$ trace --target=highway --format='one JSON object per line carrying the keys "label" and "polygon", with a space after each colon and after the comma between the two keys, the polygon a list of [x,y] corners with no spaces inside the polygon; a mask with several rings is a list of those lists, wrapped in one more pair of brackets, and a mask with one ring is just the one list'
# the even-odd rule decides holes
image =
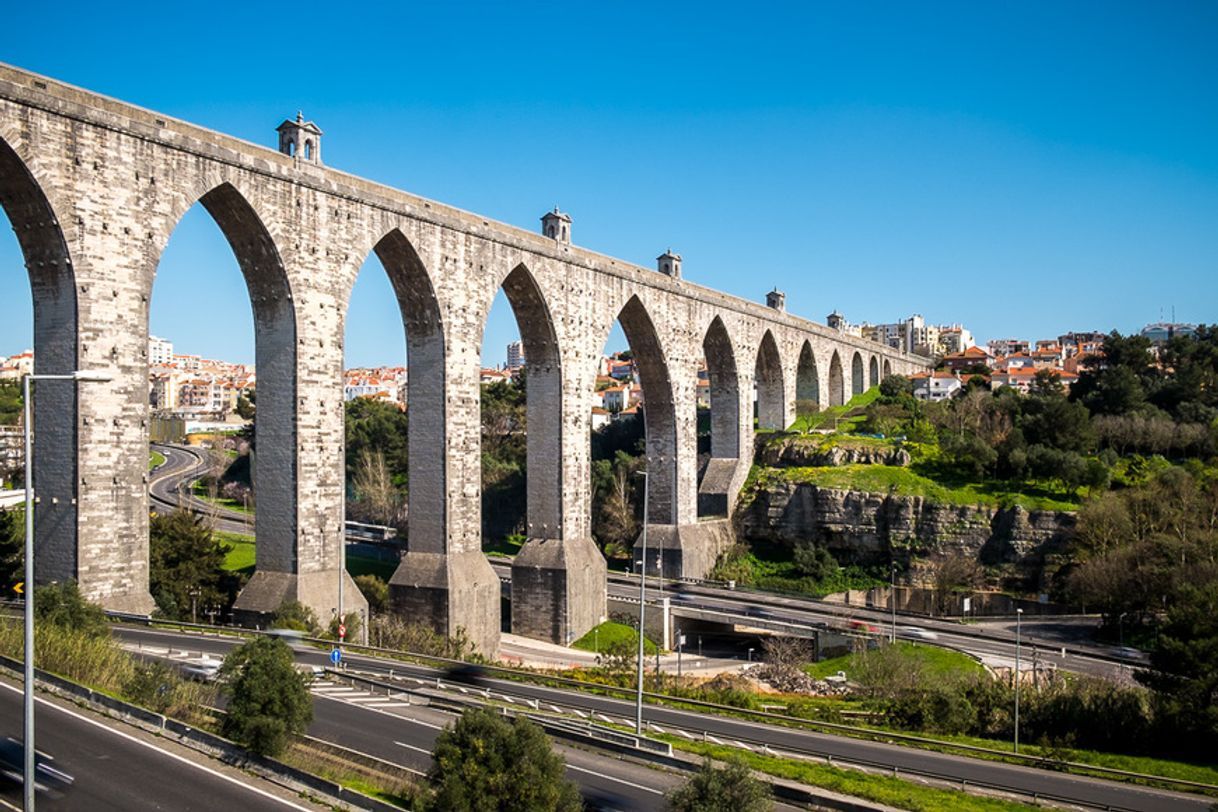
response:
{"label": "highway", "polygon": [[[238,810],[253,812],[285,812],[289,810],[322,810],[327,808],[309,803],[260,780],[193,753],[186,756],[167,751],[165,741],[39,695],[36,713],[36,748],[54,757],[56,767],[74,777],[74,785],[61,797],[38,796],[38,810],[78,810],[128,812],[143,810]],[[21,688],[0,681],[0,736],[20,739],[22,722]],[[21,809],[21,785],[0,783],[0,809]]]}
{"label": "highway", "polygon": [[[665,580],[662,595],[669,597],[674,615],[776,631],[808,629],[824,626],[848,632],[852,622],[861,621],[887,635],[892,615],[882,609],[865,609],[794,596],[732,590],[706,583],[683,583]],[[148,488],[154,505],[177,507],[180,495],[188,509],[214,517],[218,530],[248,534],[253,532],[253,516],[217,507],[189,494],[189,483],[206,472],[200,452],[186,446],[158,444],[154,447],[166,456],[166,462],[153,471]],[[1015,658],[1015,632],[992,625],[980,626],[898,613],[898,638],[955,649],[991,662],[1011,665]],[[1064,670],[1126,682],[1134,669],[1146,661],[1117,655],[1115,648],[1074,641],[1067,644],[1067,655],[1063,657],[1061,636],[1038,636],[1038,625],[1028,618],[1021,638],[1023,660],[1029,668],[1034,661]],[[608,589],[610,596],[625,600],[637,600],[638,577],[610,572]],[[491,557],[490,562],[503,579],[510,580],[510,562]],[[661,596],[657,581],[652,578],[648,588],[651,596]],[[927,640],[926,631],[936,636]]]}
{"label": "highway", "polygon": [[[1165,810],[1210,809],[1213,799],[1060,773],[1052,771],[918,749],[689,711],[647,706],[644,718],[655,724],[671,728],[708,733],[724,740],[737,739],[764,743],[781,750],[828,756],[843,762],[881,765],[908,774],[932,775],[953,783],[969,782],[985,786],[1004,787],[1021,794],[1057,798],[1084,806],[1150,812]],[[577,708],[622,720],[633,719],[633,703],[567,689],[550,688],[503,680],[488,680],[494,691],[567,708]],[[124,626],[115,631],[122,640],[154,647],[176,646],[221,655],[235,644],[222,638]],[[346,662],[362,671],[386,675],[391,668],[395,675],[408,675],[430,680],[443,676],[443,671],[416,665],[347,653]],[[300,662],[321,665],[327,664],[323,651],[301,647],[297,650]],[[364,734],[366,743],[382,735],[368,736],[370,729],[362,724],[356,729]],[[604,758],[598,764],[615,763]]]}

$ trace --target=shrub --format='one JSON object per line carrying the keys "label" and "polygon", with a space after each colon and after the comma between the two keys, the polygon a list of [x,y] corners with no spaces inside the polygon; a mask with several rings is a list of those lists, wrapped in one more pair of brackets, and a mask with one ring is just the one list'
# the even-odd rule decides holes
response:
{"label": "shrub", "polygon": [[283,751],[290,737],[304,731],[313,718],[312,699],[307,686],[307,677],[295,669],[293,650],[280,639],[262,637],[244,644],[226,657],[220,673],[228,700],[227,712],[222,727],[223,734],[259,754],[273,756]]}
{"label": "shrub", "polygon": [[742,759],[734,758],[723,768],[717,767],[707,758],[700,769],[683,785],[667,796],[668,808],[674,812],[763,812],[772,808],[771,794],[768,786],[754,777]]}
{"label": "shrub", "polygon": [[433,765],[427,775],[435,791],[426,808],[446,812],[463,812],[467,810],[501,810],[505,812],[543,810],[562,812],[582,810],[582,803],[576,787],[564,778],[564,761],[552,749],[550,742],[538,726],[520,716],[509,722],[488,707],[467,711],[437,738],[433,753]]}

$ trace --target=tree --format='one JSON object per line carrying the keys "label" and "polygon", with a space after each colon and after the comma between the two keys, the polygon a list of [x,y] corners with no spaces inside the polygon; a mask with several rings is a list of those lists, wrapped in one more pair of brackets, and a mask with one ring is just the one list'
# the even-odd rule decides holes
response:
{"label": "tree", "polygon": [[975,558],[965,555],[955,555],[935,562],[933,566],[933,581],[937,611],[943,615],[952,608],[952,595],[957,592],[972,590],[981,584],[984,579],[984,571]]}
{"label": "tree", "polygon": [[352,482],[353,497],[348,507],[348,513],[357,515],[359,519],[386,526],[397,526],[402,520],[405,503],[404,494],[395,486],[383,452],[376,449],[364,448],[360,450]]}
{"label": "tree", "polygon": [[1179,601],[1169,610],[1167,622],[1161,631],[1158,645],[1151,655],[1151,670],[1137,673],[1136,678],[1154,691],[1158,708],[1171,729],[1188,737],[1176,740],[1176,747],[1185,752],[1213,752],[1218,746],[1218,579],[1212,579],[1202,586],[1186,586]]}
{"label": "tree", "polygon": [[0,382],[0,425],[16,425],[23,412],[23,405],[22,384],[17,381],[6,380]]}
{"label": "tree", "polygon": [[34,591],[34,607],[36,619],[39,624],[51,624],[97,636],[107,635],[109,630],[105,613],[99,606],[86,601],[74,579],[60,583],[54,583],[37,587]]}
{"label": "tree", "polygon": [[308,688],[308,677],[296,670],[292,649],[279,638],[260,637],[241,646],[226,657],[220,672],[220,678],[228,698],[227,711],[222,724],[223,735],[261,755],[273,756],[283,752],[291,737],[304,732],[313,718],[312,697]]}
{"label": "tree", "polygon": [[9,594],[9,588],[22,580],[24,560],[24,510],[0,511],[0,588]]}
{"label": "tree", "polygon": [[252,420],[255,418],[256,410],[252,391],[249,398],[243,395],[238,397],[235,408],[238,416],[245,420]]}
{"label": "tree", "polygon": [[370,613],[379,613],[384,611],[388,605],[388,586],[385,581],[375,574],[368,573],[354,577],[355,583],[368,602]]}
{"label": "tree", "polygon": [[879,388],[881,397],[892,399],[899,399],[907,396],[912,397],[913,391],[913,383],[911,379],[905,376],[897,375],[887,375],[880,383]]}
{"label": "tree", "polygon": [[839,564],[826,547],[817,545],[809,540],[801,540],[794,545],[794,564],[801,574],[816,581],[822,581],[836,574],[840,569]]}
{"label": "tree", "polygon": [[544,731],[523,717],[508,721],[489,708],[466,710],[459,719],[438,736],[433,752],[433,764],[427,776],[435,790],[426,808],[446,812],[529,812],[536,810],[576,811],[583,808],[577,788],[564,778],[564,761],[553,751]]}
{"label": "tree", "polygon": [[212,526],[204,517],[179,510],[172,513],[153,516],[150,523],[149,557],[150,569],[150,591],[158,608],[165,617],[182,620],[192,619],[192,606],[207,607],[224,603],[226,596],[221,588],[224,561],[229,548],[215,537]]}
{"label": "tree", "polygon": [[297,630],[312,635],[316,635],[321,631],[316,615],[309,607],[298,601],[290,601],[282,604],[276,612],[273,619],[273,628]]}
{"label": "tree", "polygon": [[683,785],[668,795],[668,808],[674,812],[763,812],[772,809],[771,793],[768,787],[753,776],[741,758],[733,758],[723,767],[717,767],[707,758],[700,769]]}

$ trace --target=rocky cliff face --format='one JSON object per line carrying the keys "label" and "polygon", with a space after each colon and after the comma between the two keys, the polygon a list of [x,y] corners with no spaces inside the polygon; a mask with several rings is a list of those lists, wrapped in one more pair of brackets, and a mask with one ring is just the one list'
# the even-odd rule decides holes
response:
{"label": "rocky cliff face", "polygon": [[923,498],[831,489],[779,480],[757,491],[753,500],[740,514],[742,534],[747,538],[791,543],[806,538],[826,545],[840,562],[866,564],[886,562],[890,555],[898,561],[946,558],[961,554],[974,558],[1003,580],[1017,582],[1028,588],[1044,588],[1074,525],[1076,515],[1070,512],[1028,511],[1020,507],[962,506],[931,502]]}
{"label": "rocky cliff face", "polygon": [[770,440],[759,448],[756,457],[758,465],[769,467],[816,467],[867,464],[897,466],[908,466],[911,460],[909,452],[902,448],[827,443],[822,445],[813,438],[795,436],[776,440]]}

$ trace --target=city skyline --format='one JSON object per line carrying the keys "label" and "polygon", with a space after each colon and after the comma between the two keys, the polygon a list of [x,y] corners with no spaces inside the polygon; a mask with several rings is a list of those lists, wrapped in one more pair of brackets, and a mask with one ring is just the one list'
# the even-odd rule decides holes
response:
{"label": "city skyline", "polygon": [[[921,312],[929,322],[965,322],[980,341],[1012,335],[1035,337],[1076,329],[1134,331],[1175,311],[1179,322],[1213,322],[1218,255],[1218,101],[1206,83],[1218,70],[1218,9],[1205,3],[1183,3],[1166,12],[1129,3],[1077,8],[1068,15],[1044,2],[1002,10],[956,3],[872,12],[821,8],[780,9],[781,19],[725,16],[726,7],[626,8],[613,15],[582,8],[551,15],[488,8],[478,16],[440,7],[378,12],[375,20],[315,7],[308,26],[284,30],[280,18],[251,14],[239,33],[184,11],[157,11],[163,24],[186,24],[213,43],[216,59],[165,61],[146,47],[137,12],[117,16],[83,4],[73,13],[79,25],[53,31],[35,23],[33,7],[10,9],[11,24],[29,35],[6,45],[2,60],[274,147],[274,124],[301,109],[326,131],[326,164],[533,231],[541,214],[557,203],[574,217],[574,243],[648,267],[666,246],[684,255],[685,279],[758,302],[774,286],[786,291],[789,312],[820,322],[835,309],[854,322],[888,322]],[[210,218],[196,206],[179,225],[166,251],[151,305],[153,333],[176,324],[184,348],[249,362],[254,357],[248,298],[232,253]],[[371,266],[357,280],[349,317],[348,366],[404,361],[402,330],[388,281]],[[0,228],[0,283],[18,291],[0,300],[0,347],[28,346],[31,308],[20,255],[11,232]],[[517,331],[502,299],[485,328],[493,362]],[[286,35],[311,58],[307,71],[283,72],[276,43]],[[409,55],[388,59],[381,39],[406,24],[415,33]],[[664,55],[654,51],[656,30],[673,32]],[[465,33],[458,44],[436,34],[459,24]],[[592,58],[599,46],[612,47],[618,59]]]}

